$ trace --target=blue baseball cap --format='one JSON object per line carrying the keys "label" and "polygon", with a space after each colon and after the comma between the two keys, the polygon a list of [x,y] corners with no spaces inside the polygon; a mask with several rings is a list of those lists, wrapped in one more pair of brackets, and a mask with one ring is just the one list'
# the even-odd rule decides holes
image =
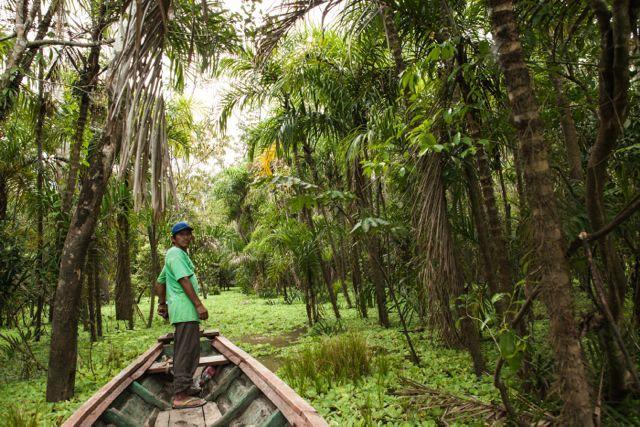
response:
{"label": "blue baseball cap", "polygon": [[171,230],[171,235],[174,236],[181,231],[186,230],[190,230],[191,232],[194,228],[190,227],[188,223],[184,221],[182,221],[173,225],[172,229]]}

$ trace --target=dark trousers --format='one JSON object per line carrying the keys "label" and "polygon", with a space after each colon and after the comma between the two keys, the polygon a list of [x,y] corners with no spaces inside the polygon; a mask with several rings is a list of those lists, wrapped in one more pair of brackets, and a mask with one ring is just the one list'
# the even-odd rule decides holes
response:
{"label": "dark trousers", "polygon": [[200,354],[199,323],[195,322],[183,322],[174,324],[175,328],[174,341],[174,352],[173,361],[174,381],[173,385],[174,389],[174,395],[182,392],[186,392],[193,383],[193,376],[198,365]]}

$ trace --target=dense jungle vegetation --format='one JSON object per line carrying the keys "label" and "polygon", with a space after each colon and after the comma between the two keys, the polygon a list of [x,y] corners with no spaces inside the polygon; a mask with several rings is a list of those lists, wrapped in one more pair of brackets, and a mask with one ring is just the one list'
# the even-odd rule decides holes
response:
{"label": "dense jungle vegetation", "polygon": [[[10,425],[56,425],[171,327],[155,314],[154,284],[170,242],[168,229],[177,220],[188,220],[197,237],[190,251],[211,316],[205,325],[219,329],[275,370],[333,425],[432,425],[441,424],[640,425],[640,109],[638,0],[285,0],[268,9],[257,0],[237,4],[208,0],[2,0],[0,12],[0,415]],[[203,78],[214,78],[221,92],[215,110],[200,114],[188,92]],[[228,149],[244,153],[233,165],[223,160]],[[235,114],[241,120],[238,139],[229,127]]]}

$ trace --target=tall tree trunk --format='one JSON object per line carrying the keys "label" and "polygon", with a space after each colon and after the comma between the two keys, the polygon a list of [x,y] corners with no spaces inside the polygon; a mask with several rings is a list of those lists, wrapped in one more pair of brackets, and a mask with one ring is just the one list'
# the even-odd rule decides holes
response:
{"label": "tall tree trunk", "polygon": [[147,328],[151,328],[155,310],[155,282],[160,273],[160,266],[158,254],[158,240],[156,232],[156,224],[155,215],[152,214],[152,222],[148,227],[148,236],[150,245],[151,259],[151,263],[150,294],[150,307],[149,316],[147,324]]}
{"label": "tall tree trunk", "polygon": [[573,180],[582,181],[583,177],[583,173],[580,148],[576,129],[572,111],[568,101],[564,93],[564,89],[561,77],[554,73],[550,72],[549,75],[554,87],[556,98],[556,106],[560,109],[561,122],[570,174],[570,176]]}
{"label": "tall tree trunk", "polygon": [[363,287],[361,267],[360,266],[360,252],[358,240],[353,238],[351,248],[349,251],[349,255],[351,267],[351,273],[352,283],[354,290],[354,295],[356,300],[356,304],[363,319],[368,317],[366,300]]}
{"label": "tall tree trunk", "polygon": [[95,307],[95,292],[96,288],[95,284],[96,280],[95,263],[93,259],[95,252],[92,247],[95,245],[95,238],[90,244],[89,251],[86,262],[86,296],[87,302],[90,336],[91,342],[96,342],[97,340],[96,314]]}
{"label": "tall tree trunk", "polygon": [[112,169],[114,158],[119,146],[121,136],[117,130],[114,134],[106,133],[89,153],[89,167],[81,187],[77,206],[73,214],[62,252],[53,313],[52,329],[49,358],[46,397],[47,401],[52,402],[67,400],[73,396],[74,390],[77,359],[77,332],[82,270],[90,240],[93,234],[103,198]]}
{"label": "tall tree trunk", "polygon": [[469,197],[471,207],[471,211],[476,229],[478,241],[479,250],[483,263],[485,276],[489,285],[490,292],[494,294],[498,292],[495,274],[496,269],[494,264],[493,252],[490,247],[490,240],[489,233],[486,226],[486,215],[480,199],[481,191],[476,175],[471,165],[465,162],[464,166],[464,170],[467,183],[467,190]]}
{"label": "tall tree trunk", "polygon": [[[317,255],[321,271],[323,281],[325,284],[326,288],[335,317],[339,320],[341,318],[336,297],[331,279],[331,274],[329,270],[329,267],[326,262],[322,257],[321,251],[319,246],[316,242],[315,247],[315,251]],[[302,215],[304,220],[311,232],[315,241],[317,242],[317,234],[314,222],[309,209],[304,207],[302,211]]]}
{"label": "tall tree trunk", "polygon": [[75,128],[74,136],[71,143],[69,158],[69,166],[66,187],[63,193],[62,200],[62,212],[68,212],[71,208],[76,186],[78,170],[80,163],[80,154],[83,144],[86,125],[91,102],[91,97],[96,85],[96,80],[100,67],[99,61],[101,46],[99,43],[102,39],[105,28],[106,14],[106,0],[103,0],[99,2],[98,15],[91,32],[91,39],[96,45],[91,47],[83,70],[78,83],[74,91],[76,96],[79,100],[79,110]]}
{"label": "tall tree trunk", "polygon": [[[483,147],[478,147],[476,157],[482,193],[488,221],[492,244],[490,247],[494,251],[492,256],[495,261],[495,266],[497,267],[496,274],[499,283],[498,292],[509,294],[513,291],[513,274],[510,260],[508,256],[509,252],[507,242],[504,236],[503,225],[498,210],[494,192],[493,181],[491,175],[491,171],[487,154]],[[504,304],[498,304],[502,312],[506,308]]]}
{"label": "tall tree trunk", "polygon": [[[328,265],[322,258],[321,248],[317,242],[317,230],[310,210],[305,205],[301,212],[302,219],[312,233],[314,240],[315,251],[317,254],[323,280],[325,284],[336,320],[341,318],[337,303],[337,299],[334,292],[331,280],[331,276]],[[309,147],[305,146],[304,153],[306,164],[315,173],[314,168],[315,166],[312,160]],[[298,154],[295,152],[295,163],[297,172],[299,176],[303,176]],[[312,282],[310,282],[310,286],[312,286]]]}
{"label": "tall tree trunk", "polygon": [[131,198],[126,177],[123,182],[123,190],[117,217],[117,228],[116,232],[117,248],[118,252],[117,257],[115,294],[116,316],[116,320],[124,320],[128,321],[129,329],[133,329],[133,296],[131,278],[131,267],[130,244],[131,235],[130,230],[129,217],[131,205]]}
{"label": "tall tree trunk", "polygon": [[405,70],[406,66],[403,56],[401,40],[394,21],[394,14],[387,0],[378,0],[378,7],[381,15],[386,38],[388,46],[394,60],[397,77]]}
{"label": "tall tree trunk", "polygon": [[[483,146],[478,144],[475,157],[478,173],[479,182],[487,220],[489,226],[488,230],[491,237],[487,242],[493,263],[491,263],[495,269],[493,276],[496,280],[494,292],[500,292],[509,295],[513,289],[513,274],[509,257],[509,249],[504,234],[502,220],[499,213],[495,196],[493,179],[488,155]],[[456,73],[456,79],[465,103],[471,108],[476,102],[462,72]],[[480,130],[480,120],[477,114],[471,109],[466,116],[469,132],[472,138],[479,141],[482,137]],[[462,68],[467,62],[463,44],[459,44],[456,58],[458,63]],[[500,313],[504,312],[506,305],[506,301],[500,301],[495,305]]]}
{"label": "tall tree trunk", "polygon": [[[601,49],[599,63],[599,125],[596,140],[591,149],[586,172],[586,207],[592,230],[599,230],[607,223],[607,217],[604,196],[607,180],[607,169],[609,158],[616,147],[628,114],[628,93],[630,81],[629,66],[629,39],[631,32],[632,16],[634,26],[638,4],[631,5],[629,0],[615,0],[611,12],[605,2],[590,1],[597,19],[601,37]],[[607,301],[615,322],[619,324],[623,318],[623,308],[627,286],[624,263],[610,234],[598,240],[609,286]],[[625,376],[626,369],[623,361],[622,354],[613,337],[615,325],[610,325],[609,330],[604,335],[609,372],[610,399],[621,400],[626,393]]]}
{"label": "tall tree trunk", "polygon": [[[386,296],[385,275],[384,268],[380,246],[379,237],[374,235],[362,243],[368,256],[370,277],[374,288],[379,324],[385,327],[389,327],[390,323],[388,313]],[[352,172],[353,176],[352,182],[353,188],[356,198],[360,219],[364,219],[371,210],[372,202],[371,194],[367,191],[367,187],[365,183],[365,178],[359,158],[355,158],[353,162]]]}
{"label": "tall tree trunk", "polygon": [[0,171],[0,221],[4,221],[7,217],[8,199],[7,176]]}
{"label": "tall tree trunk", "polygon": [[39,78],[38,99],[38,107],[35,131],[35,136],[37,148],[37,181],[36,185],[37,193],[37,222],[35,286],[37,295],[37,307],[35,319],[35,330],[34,337],[35,341],[39,341],[42,333],[42,314],[44,307],[44,300],[46,291],[42,281],[42,276],[44,269],[44,253],[43,249],[44,221],[44,211],[43,188],[44,179],[43,150],[43,134],[46,112],[44,94],[44,67],[41,62],[38,73]]}
{"label": "tall tree trunk", "polygon": [[341,251],[339,251],[338,246],[335,241],[334,235],[328,220],[328,214],[325,207],[321,204],[320,209],[324,219],[327,232],[327,236],[332,250],[332,255],[337,275],[340,281],[341,288],[347,304],[348,308],[352,308],[352,302],[345,282],[346,280],[346,276],[343,263],[343,259]]}
{"label": "tall tree trunk", "polygon": [[369,258],[371,278],[374,285],[375,296],[379,322],[383,327],[390,327],[390,321],[388,316],[388,312],[386,296],[386,288],[383,261],[381,252],[379,239],[376,237],[372,237],[374,238],[368,239],[367,252]]}
{"label": "tall tree trunk", "polygon": [[565,422],[571,425],[593,426],[590,387],[587,378],[582,353],[573,313],[573,303],[570,272],[564,255],[562,235],[556,210],[547,150],[543,137],[543,127],[529,72],[525,63],[512,0],[487,0],[494,40],[498,48],[500,65],[504,74],[523,159],[527,195],[532,214],[533,225],[537,231],[535,235],[536,261],[539,265],[541,278],[541,295],[549,313],[550,321],[550,338],[555,355],[561,384],[560,393],[564,402],[563,415]]}
{"label": "tall tree trunk", "polygon": [[301,291],[304,297],[305,306],[309,327],[313,326],[313,321],[312,310],[309,291],[307,284],[302,280],[301,280],[294,267],[290,268],[291,275],[295,283],[298,290]]}
{"label": "tall tree trunk", "polygon": [[[462,307],[457,304],[457,313],[452,312],[451,306],[464,291],[450,225],[447,216],[445,192],[442,180],[442,167],[440,154],[432,153],[420,159],[418,166],[420,171],[417,192],[420,196],[417,200],[414,209],[413,218],[418,249],[422,262],[420,273],[421,285],[425,287],[425,294],[429,296],[428,320],[439,332],[446,345],[451,346],[463,345],[469,352],[472,358],[475,370],[478,375],[486,370],[485,364],[480,347],[478,330]],[[456,314],[460,319],[460,334],[455,324]]]}
{"label": "tall tree trunk", "polygon": [[494,151],[494,161],[496,165],[496,169],[500,186],[501,193],[503,205],[505,229],[506,235],[507,245],[508,249],[508,241],[511,237],[513,235],[512,230],[512,223],[511,204],[510,204],[503,171],[503,164],[501,158],[501,154],[498,146]]}
{"label": "tall tree trunk", "polygon": [[318,309],[317,307],[315,291],[313,285],[313,274],[312,270],[309,265],[306,269],[305,279],[306,283],[306,289],[308,293],[309,306],[311,311],[311,325],[316,324],[319,319]]}
{"label": "tall tree trunk", "polygon": [[640,255],[636,253],[635,257],[634,270],[631,282],[634,293],[633,300],[633,316],[634,324],[637,329],[640,329]]}
{"label": "tall tree trunk", "polygon": [[[61,255],[70,220],[69,216],[72,212],[73,199],[78,179],[78,174],[80,162],[80,151],[83,144],[85,130],[91,104],[91,95],[95,89],[97,76],[100,68],[99,63],[99,57],[101,45],[91,47],[83,70],[79,76],[79,81],[74,91],[75,96],[79,98],[79,111],[75,126],[74,136],[71,143],[69,158],[69,168],[66,186],[61,197],[61,202],[55,246],[57,255]],[[107,0],[100,0],[97,16],[91,32],[92,43],[102,41],[104,31],[106,27],[106,6]],[[55,302],[52,296],[49,302],[51,308],[49,314],[51,322],[54,309]],[[52,7],[54,3],[58,3],[62,0],[53,0]]]}
{"label": "tall tree trunk", "polygon": [[346,281],[347,281],[347,274],[348,270],[347,261],[347,255],[345,251],[344,241],[344,237],[341,237],[340,239],[338,259],[336,264],[339,269],[339,275],[341,279],[342,290],[346,300],[348,308],[352,308],[353,304],[349,293]]}
{"label": "tall tree trunk", "polygon": [[102,290],[100,284],[101,280],[100,277],[100,264],[97,239],[96,241],[95,238],[90,247],[90,251],[88,255],[91,259],[92,265],[92,269],[94,276],[93,286],[94,288],[93,295],[95,299],[95,319],[96,333],[97,337],[103,337],[102,322],[102,314],[101,310],[102,306],[102,300],[101,296]]}

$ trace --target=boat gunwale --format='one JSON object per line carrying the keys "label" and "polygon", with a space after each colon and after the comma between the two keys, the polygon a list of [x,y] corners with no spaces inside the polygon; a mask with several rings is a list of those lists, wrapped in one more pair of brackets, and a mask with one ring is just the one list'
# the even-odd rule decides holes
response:
{"label": "boat gunwale", "polygon": [[142,376],[161,354],[164,346],[163,342],[158,342],[153,345],[133,362],[121,371],[95,393],[66,420],[61,427],[87,426],[91,426],[129,385]]}
{"label": "boat gunwale", "polygon": [[221,335],[212,340],[211,345],[232,363],[240,368],[245,375],[257,386],[266,397],[270,401],[280,410],[292,426],[306,426],[320,427],[329,426],[326,422],[311,405],[274,373],[249,354],[238,347],[225,337]]}

